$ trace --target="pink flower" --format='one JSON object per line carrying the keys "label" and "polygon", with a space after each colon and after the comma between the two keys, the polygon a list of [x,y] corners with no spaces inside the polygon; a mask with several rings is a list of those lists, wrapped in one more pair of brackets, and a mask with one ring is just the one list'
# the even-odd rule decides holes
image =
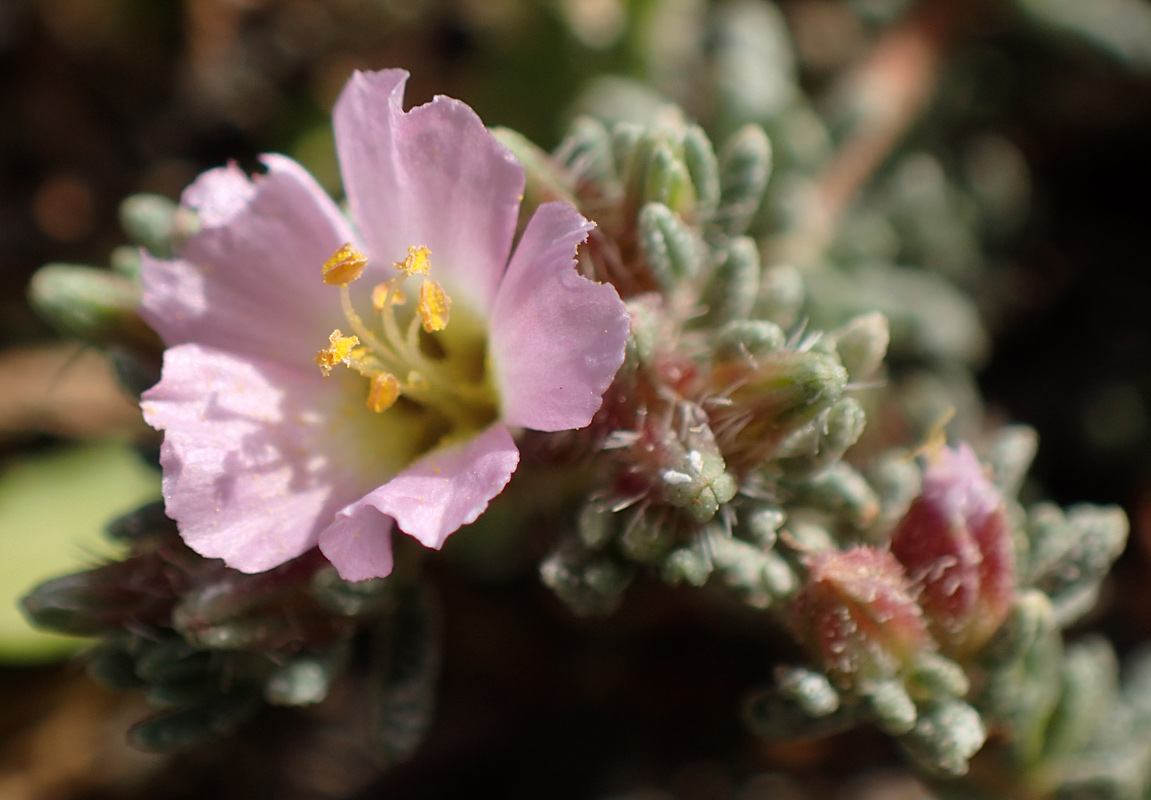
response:
{"label": "pink flower", "polygon": [[989,480],[973,451],[965,443],[954,450],[943,446],[931,456],[923,481],[923,489],[891,536],[891,552],[907,570],[934,633],[946,653],[963,658],[973,654],[990,638],[1006,617],[1016,590],[1015,555],[1012,531],[1003,497]]}
{"label": "pink flower", "polygon": [[588,425],[623,359],[629,317],[615,290],[579,276],[573,256],[593,225],[563,202],[540,205],[511,253],[525,177],[523,167],[490,135],[469,106],[444,96],[406,112],[401,108],[406,72],[355,73],[333,110],[336,141],[354,228],[301,166],[281,155],[264,156],[267,174],[250,179],[234,165],[206,172],[186,190],[182,202],[198,211],[203,228],[172,261],[145,258],[143,315],[167,342],[161,381],[142,397],[145,419],[165,434],[161,457],[165,505],[190,547],[248,573],[270,569],[317,546],[349,581],[387,575],[392,569],[390,530],[394,524],[429,548],[439,548],[452,532],[476,519],[507,483],[519,463],[513,429],[566,430]]}

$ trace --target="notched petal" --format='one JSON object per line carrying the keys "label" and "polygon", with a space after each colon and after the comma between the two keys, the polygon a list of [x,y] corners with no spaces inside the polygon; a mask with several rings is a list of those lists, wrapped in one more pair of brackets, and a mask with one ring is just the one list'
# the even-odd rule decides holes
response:
{"label": "notched petal", "polygon": [[428,547],[439,549],[448,536],[462,526],[473,522],[505,487],[518,464],[519,453],[507,429],[501,425],[496,425],[464,442],[435,450],[417,461],[390,481],[367,495],[363,501],[395,519],[399,528]]}
{"label": "notched petal", "polygon": [[602,403],[602,397],[622,363],[630,323],[628,314],[614,287],[586,279],[575,271],[575,253],[594,225],[562,202],[542,204],[529,222],[499,289],[492,315],[489,344],[502,404],[502,417],[506,423],[550,432],[587,426]]}

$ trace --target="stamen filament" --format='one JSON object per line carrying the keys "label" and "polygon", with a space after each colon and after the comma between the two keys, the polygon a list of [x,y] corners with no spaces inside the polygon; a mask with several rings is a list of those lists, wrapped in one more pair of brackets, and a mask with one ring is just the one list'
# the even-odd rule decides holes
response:
{"label": "stamen filament", "polygon": [[316,361],[326,376],[335,365],[342,363],[371,381],[365,405],[375,413],[386,411],[403,396],[446,417],[455,429],[472,429],[491,420],[487,415],[493,406],[492,393],[486,382],[463,376],[453,369],[450,356],[441,359],[430,356],[421,349],[420,326],[428,333],[444,330],[448,323],[451,299],[436,281],[426,278],[421,285],[418,304],[405,333],[401,333],[394,308],[406,302],[399,286],[412,274],[427,275],[430,269],[429,250],[425,246],[411,247],[405,260],[394,264],[403,274],[377,285],[371,292],[371,303],[379,319],[382,336],[376,334],[367,326],[354,307],[348,284],[358,278],[367,262],[365,257],[349,245],[340,249],[324,267],[325,282],[338,287],[342,312],[355,335],[346,337],[338,331],[333,332],[329,345],[317,355]]}
{"label": "stamen filament", "polygon": [[394,280],[376,285],[373,289],[371,297],[374,310],[378,313],[382,313],[384,309],[392,305],[404,305],[406,302],[406,298],[396,282]]}
{"label": "stamen filament", "polygon": [[349,323],[361,342],[365,344],[382,363],[386,369],[395,372],[402,372],[404,368],[404,363],[391,348],[389,348],[374,335],[366,326],[353,307],[349,290],[347,286],[341,286],[339,290],[342,309]]}
{"label": "stamen filament", "polygon": [[423,358],[417,349],[412,347],[410,342],[400,335],[399,329],[395,319],[394,308],[392,299],[398,291],[403,278],[388,281],[388,290],[385,296],[381,313],[385,336],[395,351],[403,358],[409,361],[418,361],[423,367]]}
{"label": "stamen filament", "polygon": [[[374,335],[355,311],[347,285],[340,287],[341,306],[348,321],[361,342],[369,348],[379,368],[363,359],[349,360],[345,362],[366,377],[373,378],[383,372],[405,374],[409,377],[400,387],[400,394],[426,406],[435,408],[457,424],[466,424],[467,420],[460,412],[458,398],[475,403],[484,401],[488,396],[483,387],[446,380],[439,375],[439,370],[418,350],[418,340],[413,336],[407,338],[400,336],[390,298],[398,288],[400,281],[390,282],[382,316],[387,344]],[[413,334],[418,334],[419,317],[413,319]]]}

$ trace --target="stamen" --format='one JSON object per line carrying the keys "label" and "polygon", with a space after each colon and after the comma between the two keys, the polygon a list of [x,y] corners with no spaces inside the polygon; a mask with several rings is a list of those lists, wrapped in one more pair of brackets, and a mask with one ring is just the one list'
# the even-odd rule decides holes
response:
{"label": "stamen", "polygon": [[[429,334],[443,329],[449,324],[451,299],[438,282],[426,277],[431,267],[429,248],[421,245],[409,247],[407,257],[394,265],[403,273],[374,287],[370,293],[375,325],[364,324],[353,303],[349,284],[360,277],[368,258],[347,243],[323,267],[324,282],[338,287],[341,308],[353,334],[346,336],[337,328],[329,338],[329,345],[317,353],[315,361],[326,377],[340,363],[361,374],[369,383],[365,406],[373,412],[381,413],[389,409],[403,396],[417,405],[438,411],[454,429],[470,428],[494,415],[494,396],[486,381],[462,379],[449,363],[449,354],[422,346],[420,327]],[[405,319],[406,334],[401,332],[396,309],[407,302],[399,287],[410,275],[424,275],[414,314]]]}
{"label": "stamen", "polygon": [[338,249],[334,255],[326,261],[322,268],[322,276],[325,283],[334,286],[345,286],[359,278],[368,262],[367,256],[355,249],[351,243],[346,243]]}
{"label": "stamen", "polygon": [[373,288],[371,299],[374,310],[378,313],[382,313],[388,305],[404,305],[407,301],[406,297],[402,291],[398,286],[393,286],[393,282],[388,282],[382,283]]}
{"label": "stamen", "polygon": [[353,351],[359,343],[359,339],[355,336],[343,336],[340,330],[336,329],[329,336],[329,346],[318,351],[314,361],[320,368],[325,377],[329,376],[332,369],[338,364],[347,362]]}
{"label": "stamen", "polygon": [[437,280],[425,279],[420,288],[417,310],[425,331],[429,333],[445,329],[449,321],[451,300]]}
{"label": "stamen", "polygon": [[381,413],[395,404],[401,394],[399,381],[393,374],[384,372],[377,375],[372,379],[366,403],[367,407],[374,412]]}
{"label": "stamen", "polygon": [[395,266],[409,276],[416,274],[427,275],[430,269],[430,263],[429,258],[431,251],[425,246],[421,245],[419,246],[409,246],[408,250],[408,254],[403,262],[393,262]]}

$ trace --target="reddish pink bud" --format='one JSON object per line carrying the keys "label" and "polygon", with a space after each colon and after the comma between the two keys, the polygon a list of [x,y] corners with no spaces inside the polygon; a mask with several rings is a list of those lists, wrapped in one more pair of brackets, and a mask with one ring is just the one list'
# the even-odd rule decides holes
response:
{"label": "reddish pink bud", "polygon": [[906,567],[935,636],[947,654],[960,657],[972,655],[988,640],[1005,618],[1015,590],[1015,553],[1004,501],[983,470],[971,449],[963,444],[957,449],[941,448],[925,472],[923,489],[895,530],[890,544],[893,555]]}
{"label": "reddish pink bud", "polygon": [[888,552],[869,547],[859,547],[845,552],[835,551],[817,554],[811,558],[806,582],[793,601],[792,620],[796,633],[822,660],[831,677],[842,686],[895,675],[920,649],[934,647],[921,611],[911,595],[907,578],[899,562]]}

